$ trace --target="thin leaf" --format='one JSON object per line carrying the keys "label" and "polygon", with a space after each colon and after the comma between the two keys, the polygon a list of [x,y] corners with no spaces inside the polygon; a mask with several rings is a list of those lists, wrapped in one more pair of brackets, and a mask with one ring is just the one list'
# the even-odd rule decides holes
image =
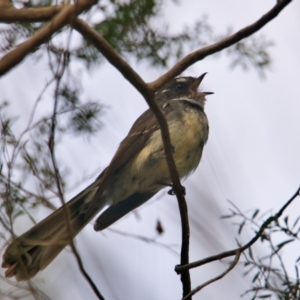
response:
{"label": "thin leaf", "polygon": [[273,295],[271,294],[266,294],[258,296],[258,298],[263,299],[269,298]]}
{"label": "thin leaf", "polygon": [[240,226],[238,232],[238,234],[241,234],[243,228],[246,222],[244,221],[243,221]]}
{"label": "thin leaf", "polygon": [[251,247],[248,249],[249,257],[254,261],[253,253]]}
{"label": "thin leaf", "polygon": [[287,240],[283,242],[282,242],[276,246],[277,248],[276,252],[277,252],[284,246],[289,243],[293,242],[294,240],[295,239],[290,239],[288,240]]}
{"label": "thin leaf", "polygon": [[254,219],[258,214],[260,210],[258,209],[256,209],[253,214],[251,218]]}
{"label": "thin leaf", "polygon": [[286,225],[287,227],[288,225],[288,220],[289,216],[286,216],[284,219],[284,221]]}
{"label": "thin leaf", "polygon": [[222,219],[231,218],[235,215],[233,214],[229,215],[222,215],[220,218]]}
{"label": "thin leaf", "polygon": [[297,224],[300,219],[300,216],[298,216],[294,223],[292,227],[293,230],[294,228]]}
{"label": "thin leaf", "polygon": [[257,280],[260,274],[260,272],[257,272],[259,273],[255,273],[257,274],[253,277],[252,282],[253,283]]}

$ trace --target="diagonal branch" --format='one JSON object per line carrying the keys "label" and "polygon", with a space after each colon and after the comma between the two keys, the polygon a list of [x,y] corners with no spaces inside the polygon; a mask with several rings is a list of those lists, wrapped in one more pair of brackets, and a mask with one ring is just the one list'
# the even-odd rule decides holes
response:
{"label": "diagonal branch", "polygon": [[47,21],[56,15],[65,5],[57,5],[46,7],[28,8],[16,9],[9,1],[9,5],[0,3],[0,22],[6,23],[25,22],[40,22]]}
{"label": "diagonal branch", "polygon": [[2,57],[0,61],[0,77],[6,73],[22,61],[29,53],[34,52],[37,47],[49,40],[53,33],[57,31],[67,24],[73,18],[96,3],[95,0],[79,0],[76,4],[72,5],[66,4],[60,12],[54,17],[52,21],[47,24],[26,41],[17,46],[17,47]]}
{"label": "diagonal branch", "polygon": [[255,22],[248,26],[247,26],[233,34],[213,44],[203,48],[195,51],[186,56],[167,72],[156,80],[149,84],[150,89],[156,90],[162,86],[166,82],[180,74],[190,66],[196,62],[201,60],[208,56],[221,51],[231,46],[245,38],[251,35],[259,30],[269,22],[278,16],[278,14],[293,0],[277,0],[276,5],[259,19]]}
{"label": "diagonal branch", "polygon": [[239,260],[241,253],[240,251],[236,251],[235,257],[233,261],[227,269],[222,273],[216,277],[213,278],[207,281],[201,285],[192,290],[187,296],[182,299],[183,300],[189,299],[186,297],[190,297],[192,296],[208,285],[221,279],[231,271],[237,264]]}
{"label": "diagonal branch", "polygon": [[195,268],[205,264],[235,255],[237,251],[240,251],[241,253],[252,246],[262,235],[265,229],[274,221],[278,220],[281,216],[285,210],[296,198],[300,196],[300,187],[299,187],[295,194],[288,200],[276,214],[270,217],[266,220],[265,220],[256,234],[248,243],[243,246],[233,250],[223,252],[219,254],[211,256],[201,260],[185,265],[179,265],[175,267],[175,271],[179,274],[185,270]]}
{"label": "diagonal branch", "polygon": [[96,30],[91,27],[84,21],[76,17],[70,25],[76,30],[84,37],[88,40],[93,43],[93,44],[99,51],[129,82],[139,91],[146,100],[154,94],[150,91],[147,85],[139,75],[135,71],[115,50]]}

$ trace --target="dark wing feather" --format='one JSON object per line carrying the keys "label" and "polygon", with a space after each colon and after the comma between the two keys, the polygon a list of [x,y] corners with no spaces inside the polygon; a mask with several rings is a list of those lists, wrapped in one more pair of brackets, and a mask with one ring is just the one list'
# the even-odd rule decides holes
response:
{"label": "dark wing feather", "polygon": [[93,228],[97,231],[103,230],[118,220],[131,211],[135,209],[140,206],[147,201],[153,196],[156,194],[152,192],[146,192],[142,193],[136,193],[125,199],[117,203],[112,205],[101,214],[97,219]]}

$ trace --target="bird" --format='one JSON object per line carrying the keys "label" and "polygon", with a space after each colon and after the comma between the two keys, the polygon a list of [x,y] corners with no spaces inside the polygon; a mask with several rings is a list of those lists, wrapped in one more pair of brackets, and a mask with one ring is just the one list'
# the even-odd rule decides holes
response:
{"label": "bird", "polygon": [[[128,134],[120,144],[110,163],[95,180],[95,181],[64,205],[10,243],[3,254],[2,268],[6,268],[5,276],[9,278],[15,276],[17,281],[28,280],[47,267],[54,259],[70,242],[97,214],[101,212],[94,225],[96,231],[103,230],[153,197],[158,191],[172,184],[167,163],[160,129],[157,119],[152,110],[148,109],[135,121]],[[155,94],[155,99],[164,114],[168,124],[174,160],[181,180],[187,177],[198,167],[204,147],[208,139],[209,129],[208,119],[204,111],[206,96],[214,93],[202,91],[201,83],[206,73],[198,77],[183,76],[173,78],[158,90]]]}

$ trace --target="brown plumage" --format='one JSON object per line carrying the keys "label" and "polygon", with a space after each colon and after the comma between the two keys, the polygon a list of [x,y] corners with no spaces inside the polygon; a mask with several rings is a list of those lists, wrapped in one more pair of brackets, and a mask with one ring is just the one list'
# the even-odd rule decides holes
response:
{"label": "brown plumage", "polygon": [[[96,219],[95,230],[103,230],[126,214],[144,203],[164,187],[163,183],[171,183],[168,169],[165,159],[161,135],[157,121],[151,110],[147,110],[134,123],[127,136],[121,143],[110,164],[93,183],[72,199],[66,204],[69,214],[72,231],[71,235],[73,239],[92,218],[107,205],[110,206]],[[168,123],[172,145],[174,149],[174,159],[181,178],[188,176],[199,164],[204,146],[208,137],[208,123],[204,110],[205,95],[212,94],[208,92],[198,92],[198,88],[205,74],[197,78],[189,77],[181,77],[173,79],[158,91],[155,97],[164,112]],[[16,280],[26,280],[31,278],[39,271],[43,269],[68,245],[69,235],[66,224],[64,208],[60,208],[26,232],[11,242],[4,253],[2,266],[7,269],[5,275],[9,277],[16,276]]]}

